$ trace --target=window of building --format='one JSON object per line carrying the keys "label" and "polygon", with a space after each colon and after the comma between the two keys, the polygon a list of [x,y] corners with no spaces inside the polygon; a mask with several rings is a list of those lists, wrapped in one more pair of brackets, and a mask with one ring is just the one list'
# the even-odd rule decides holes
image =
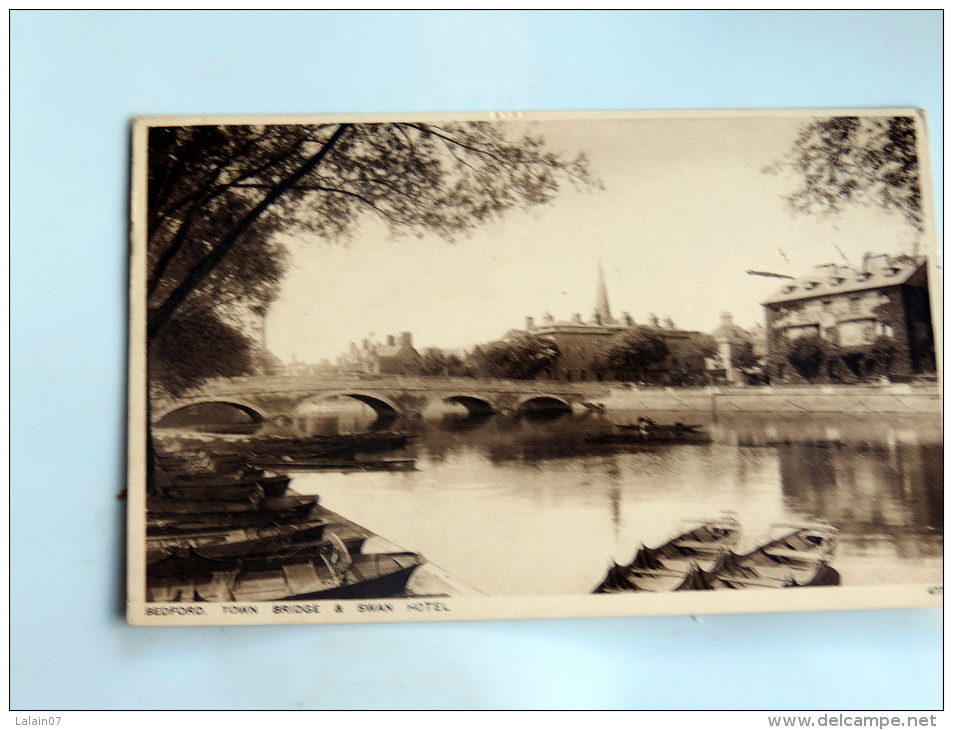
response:
{"label": "window of building", "polygon": [[874,336],[879,336],[894,337],[894,331],[892,327],[881,322],[876,322],[873,328],[873,332]]}
{"label": "window of building", "polygon": [[860,296],[853,296],[849,298],[849,311],[852,313],[860,313]]}
{"label": "window of building", "polygon": [[786,334],[789,339],[793,340],[799,337],[811,335],[820,335],[820,330],[818,325],[804,325],[800,326],[789,327],[786,331]]}
{"label": "window of building", "polygon": [[582,381],[586,381],[587,379],[587,372],[585,369],[581,369],[579,373],[579,380]]}
{"label": "window of building", "polygon": [[862,345],[872,342],[874,335],[875,324],[873,320],[854,320],[856,321],[842,322],[838,327],[838,336],[840,345],[846,347]]}
{"label": "window of building", "polygon": [[565,369],[565,379],[567,382],[571,382],[573,380],[572,376],[572,372],[569,368]]}

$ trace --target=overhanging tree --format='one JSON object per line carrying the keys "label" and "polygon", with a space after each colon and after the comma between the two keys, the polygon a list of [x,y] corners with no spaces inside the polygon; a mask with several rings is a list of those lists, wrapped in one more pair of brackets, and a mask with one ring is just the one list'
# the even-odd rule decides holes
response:
{"label": "overhanging tree", "polygon": [[436,125],[413,123],[285,125],[185,126],[151,128],[149,137],[148,232],[148,337],[151,381],[176,394],[208,377],[246,373],[256,357],[248,323],[263,316],[278,290],[285,265],[285,250],[273,238],[278,231],[312,232],[330,241],[348,237],[366,214],[378,217],[394,235],[438,234],[450,240],[513,209],[548,203],[565,182],[593,186],[584,155],[569,160],[548,149],[542,138],[524,134],[510,140],[501,124],[477,122]]}
{"label": "overhanging tree", "polygon": [[[785,199],[794,212],[821,215],[837,214],[854,204],[875,206],[900,213],[919,235],[924,229],[915,118],[911,117],[842,116],[816,119],[804,125],[788,153],[764,171],[774,174],[786,169],[792,171],[800,178],[799,187]],[[916,234],[913,253],[917,253]]]}

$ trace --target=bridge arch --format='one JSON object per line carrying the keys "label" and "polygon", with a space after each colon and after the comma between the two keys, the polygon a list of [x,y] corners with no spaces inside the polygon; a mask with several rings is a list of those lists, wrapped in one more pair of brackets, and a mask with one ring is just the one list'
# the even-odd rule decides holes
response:
{"label": "bridge arch", "polygon": [[448,403],[455,403],[464,406],[470,415],[478,415],[494,413],[497,410],[491,402],[485,397],[468,394],[456,394],[442,398],[443,402]]}
{"label": "bridge arch", "polygon": [[236,399],[218,399],[210,397],[201,397],[165,405],[153,411],[153,421],[155,425],[161,427],[166,419],[174,415],[203,406],[226,406],[243,413],[250,417],[252,423],[261,424],[268,420],[268,415],[259,405]]}
{"label": "bridge arch", "polygon": [[565,399],[559,396],[534,394],[525,396],[517,401],[515,411],[521,413],[536,411],[561,412],[566,412],[568,413],[572,411],[571,403]]}
{"label": "bridge arch", "polygon": [[395,402],[388,397],[380,394],[374,394],[352,390],[340,390],[326,392],[307,397],[298,402],[294,411],[298,411],[307,404],[314,404],[340,397],[352,398],[369,406],[380,416],[388,417],[401,415],[403,411]]}

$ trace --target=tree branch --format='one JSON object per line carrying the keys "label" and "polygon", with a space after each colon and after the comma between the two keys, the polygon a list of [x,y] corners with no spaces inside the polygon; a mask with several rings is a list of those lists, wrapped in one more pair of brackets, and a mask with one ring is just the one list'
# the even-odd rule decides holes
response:
{"label": "tree branch", "polygon": [[148,320],[148,336],[151,341],[159,332],[185,300],[214,269],[265,211],[321,163],[350,127],[350,124],[341,124],[319,151],[303,164],[293,173],[279,183],[250,211],[239,222],[189,273],[179,285],[160,306],[150,312]]}
{"label": "tree branch", "polygon": [[[193,214],[199,209],[219,196],[236,187],[242,187],[238,181],[246,180],[260,174],[269,168],[287,161],[295,152],[303,140],[299,140],[283,153],[263,164],[241,175],[230,182],[216,187],[206,193],[195,201],[173,240],[157,262],[153,272],[149,279],[147,291],[148,296],[152,296],[157,290],[167,269],[186,241],[194,219]],[[233,155],[216,169],[213,180],[219,176],[227,163],[235,160]],[[243,151],[247,150],[255,142],[264,139],[266,135],[261,135],[246,146]],[[188,195],[186,199],[196,197]]]}

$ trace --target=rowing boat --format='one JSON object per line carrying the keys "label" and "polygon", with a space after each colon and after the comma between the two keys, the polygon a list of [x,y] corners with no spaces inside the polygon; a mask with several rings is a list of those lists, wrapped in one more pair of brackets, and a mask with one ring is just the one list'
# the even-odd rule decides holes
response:
{"label": "rowing boat", "polygon": [[703,523],[655,548],[642,546],[628,565],[613,564],[602,583],[595,589],[593,593],[658,592],[698,589],[704,581],[704,575],[717,564],[719,560],[737,544],[740,538],[740,528],[734,519],[726,518],[721,520]]}
{"label": "rowing boat", "polygon": [[261,466],[269,468],[310,471],[411,471],[415,469],[416,458],[409,458],[349,459],[286,457],[270,461],[257,461]]}
{"label": "rowing boat", "polygon": [[643,423],[614,424],[614,429],[595,434],[586,439],[592,443],[621,444],[636,444],[644,442],[669,443],[708,443],[712,438],[699,424],[659,424],[641,422]]}
{"label": "rowing boat", "polygon": [[257,527],[172,530],[164,534],[147,536],[147,563],[152,565],[163,559],[175,556],[194,554],[209,558],[250,555],[268,550],[274,551],[287,546],[321,539],[327,524],[325,520],[308,520],[289,524],[274,524]]}
{"label": "rowing boat", "polygon": [[175,602],[210,601],[266,601],[381,598],[402,596],[412,575],[425,562],[419,554],[410,552],[376,553],[370,554],[350,553],[343,544],[335,548],[329,540],[326,548],[316,557],[279,558],[272,562],[263,559],[236,566],[233,561],[226,561],[183,577],[176,575],[151,575],[147,581],[147,600]]}
{"label": "rowing boat", "polygon": [[712,589],[782,588],[839,585],[841,576],[830,564],[834,554],[836,529],[826,524],[797,525],[780,525],[775,527],[769,539],[750,552],[742,555],[727,552],[708,574]]}

